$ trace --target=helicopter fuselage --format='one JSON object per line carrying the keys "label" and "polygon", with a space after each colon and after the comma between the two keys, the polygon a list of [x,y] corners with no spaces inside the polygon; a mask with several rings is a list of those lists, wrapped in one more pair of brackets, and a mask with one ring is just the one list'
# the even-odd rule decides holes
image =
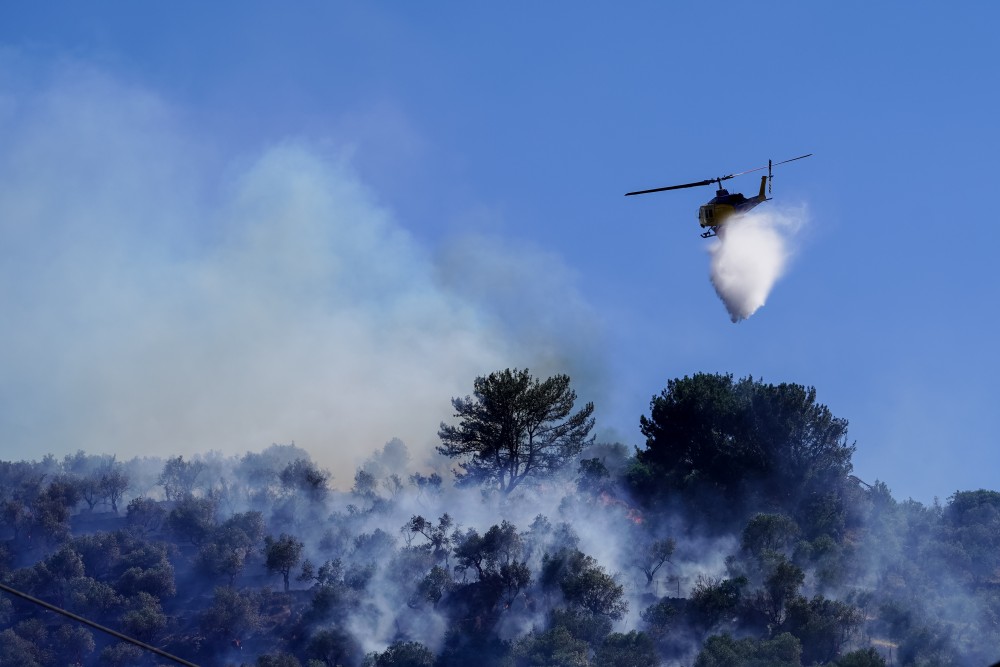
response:
{"label": "helicopter fuselage", "polygon": [[745,197],[742,193],[730,193],[724,188],[718,189],[714,198],[699,208],[699,222],[701,227],[707,230],[702,235],[703,239],[717,235],[718,228],[733,216],[742,215],[748,212],[761,203],[768,200],[765,194],[766,177],[763,176],[759,195],[749,198]]}

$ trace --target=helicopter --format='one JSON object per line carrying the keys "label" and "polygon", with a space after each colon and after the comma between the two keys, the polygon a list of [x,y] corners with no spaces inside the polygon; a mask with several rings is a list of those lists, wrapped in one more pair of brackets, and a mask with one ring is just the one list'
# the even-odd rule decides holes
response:
{"label": "helicopter", "polygon": [[[644,194],[709,185],[715,183],[718,187],[715,197],[699,208],[699,224],[706,231],[701,234],[702,239],[717,236],[721,226],[730,218],[745,214],[761,203],[770,199],[764,192],[770,193],[770,184],[772,177],[772,167],[809,157],[812,153],[778,162],[769,161],[767,165],[720,177],[694,182],[626,193],[627,196]],[[767,175],[762,176],[759,193],[752,197],[747,198],[741,193],[730,193],[722,187],[722,181],[764,169],[768,170]]]}

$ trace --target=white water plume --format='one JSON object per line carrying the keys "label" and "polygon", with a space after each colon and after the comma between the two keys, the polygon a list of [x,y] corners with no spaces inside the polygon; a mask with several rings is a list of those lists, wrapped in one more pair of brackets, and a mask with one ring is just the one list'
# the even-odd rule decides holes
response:
{"label": "white water plume", "polygon": [[709,247],[711,281],[734,323],[748,318],[764,305],[774,285],[783,274],[793,251],[792,240],[805,219],[804,212],[772,211],[752,213],[730,221],[720,228],[718,239]]}

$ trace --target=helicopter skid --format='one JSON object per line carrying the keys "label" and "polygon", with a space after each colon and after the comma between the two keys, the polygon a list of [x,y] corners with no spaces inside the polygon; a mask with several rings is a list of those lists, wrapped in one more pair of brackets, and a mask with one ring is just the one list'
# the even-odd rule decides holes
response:
{"label": "helicopter skid", "polygon": [[710,231],[703,232],[700,236],[705,239],[711,238],[717,236],[717,232],[713,229],[708,230]]}

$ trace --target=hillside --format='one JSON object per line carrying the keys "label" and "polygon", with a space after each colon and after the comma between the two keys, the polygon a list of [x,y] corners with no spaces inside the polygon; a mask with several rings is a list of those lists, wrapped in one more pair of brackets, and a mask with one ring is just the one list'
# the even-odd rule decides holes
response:
{"label": "hillside", "polygon": [[[101,453],[0,463],[0,576],[6,584],[201,665],[418,666],[803,665],[989,665],[1000,656],[1000,492],[985,490],[954,491],[942,505],[895,499],[886,484],[853,476],[847,421],[831,414],[812,388],[706,374],[672,380],[640,419],[643,447],[596,442],[589,435],[594,420],[565,384],[507,371],[476,379],[474,396],[455,400],[455,421],[442,426],[439,453],[417,459],[398,438],[375,450],[351,480],[335,479],[304,450],[289,443],[234,457],[212,452],[192,457],[118,459]],[[0,666],[168,664],[140,650],[0,593]]]}

